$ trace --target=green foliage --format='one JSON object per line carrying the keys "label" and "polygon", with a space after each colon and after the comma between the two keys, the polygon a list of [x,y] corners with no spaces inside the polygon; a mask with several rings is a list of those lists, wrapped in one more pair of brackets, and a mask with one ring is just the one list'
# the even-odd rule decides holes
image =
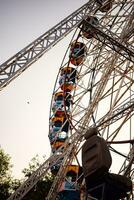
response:
{"label": "green foliage", "polygon": [[4,151],[0,146],[0,199],[3,200],[7,199],[8,198],[10,194],[11,184],[11,169],[12,165],[10,163],[10,156],[4,152]]}
{"label": "green foliage", "polygon": [[2,200],[6,200],[10,195],[10,191],[9,193],[10,189],[10,183],[8,182],[2,182],[4,183],[0,183],[0,199]]}
{"label": "green foliage", "polygon": [[10,183],[10,189],[11,193],[12,193],[17,190],[17,188],[21,185],[22,181],[17,179],[13,179],[13,177]]}
{"label": "green foliage", "polygon": [[[12,177],[11,176],[11,170],[12,166],[10,163],[10,156],[4,152],[4,151],[0,146],[0,200],[6,200],[21,184],[24,180],[21,180],[15,179]],[[48,175],[42,178],[28,193],[23,199],[24,200],[44,200],[48,193],[54,178],[51,174],[48,174]],[[29,178],[34,171],[40,166],[40,162],[41,163],[38,155],[36,155],[30,162],[27,168],[26,168],[22,171],[24,175],[24,179],[25,179]]]}
{"label": "green foliage", "polygon": [[9,155],[5,153],[3,149],[0,147],[0,178],[1,182],[2,182],[9,178],[10,174],[10,170],[12,166],[10,164],[10,159],[11,159]]}
{"label": "green foliage", "polygon": [[[50,174],[48,174],[48,175],[44,177],[39,181],[38,182],[28,193],[23,199],[24,200],[45,200],[45,198],[47,195],[49,191],[53,181],[54,177]],[[23,171],[23,172],[25,176],[26,177],[30,177],[30,176],[40,165],[40,160],[38,155],[37,155],[33,158],[32,158],[31,162],[29,164],[28,168],[25,168]]]}
{"label": "green foliage", "polygon": [[10,163],[11,158],[8,154],[7,155],[4,151],[0,146],[0,200],[6,200],[11,194],[13,192],[20,186],[21,182],[20,180],[16,179],[14,179],[11,175],[11,171],[12,165]]}
{"label": "green foliage", "polygon": [[32,158],[29,164],[28,168],[24,168],[23,171],[22,171],[25,177],[30,177],[33,172],[37,169],[38,169],[38,168],[40,165],[40,160],[38,155],[36,155],[36,156]]}

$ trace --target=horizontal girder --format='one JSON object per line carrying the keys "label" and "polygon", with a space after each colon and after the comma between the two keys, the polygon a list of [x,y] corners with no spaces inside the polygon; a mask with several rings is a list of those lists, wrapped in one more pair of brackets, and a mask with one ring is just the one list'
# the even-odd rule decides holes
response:
{"label": "horizontal girder", "polygon": [[[98,40],[111,49],[115,52],[116,52],[128,60],[129,60],[134,63],[134,47],[132,46],[126,42],[119,41],[122,39],[118,37],[116,33],[115,35],[113,32],[109,30],[105,27],[101,25],[98,26],[100,27],[97,27],[93,26],[90,22],[89,25],[93,30],[94,28],[95,35],[94,33],[93,37]],[[134,28],[133,26],[133,30],[134,32]]]}
{"label": "horizontal girder", "polygon": [[0,66],[0,91],[4,87],[10,82],[14,79],[25,70],[32,64],[35,62],[47,51],[59,41],[66,35],[74,29],[80,22],[86,16],[97,7],[94,3],[94,0],[91,0],[91,1],[85,4],[80,8],[63,20],[55,26],[38,38],[30,44],[15,55]]}
{"label": "horizontal girder", "polygon": [[103,119],[100,119],[97,123],[97,127],[104,127],[110,124],[112,124],[122,118],[128,114],[133,112],[134,110],[134,99],[131,99],[131,102],[130,100],[127,102],[126,102],[122,105],[114,110],[113,109],[112,116],[108,117],[108,112],[105,117],[104,115]]}

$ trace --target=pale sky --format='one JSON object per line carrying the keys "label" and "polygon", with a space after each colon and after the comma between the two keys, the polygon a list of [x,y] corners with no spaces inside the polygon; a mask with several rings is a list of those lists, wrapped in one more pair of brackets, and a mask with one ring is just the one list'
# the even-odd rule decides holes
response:
{"label": "pale sky", "polygon": [[[11,163],[14,165],[13,170],[13,174],[16,178],[20,178],[22,169],[28,166],[29,161],[37,154],[40,156],[45,155],[48,157],[50,154],[50,147],[48,137],[48,133],[49,113],[51,97],[56,77],[65,52],[70,40],[70,36],[68,36],[59,43],[28,69],[8,85],[5,89],[0,92],[0,109],[1,113],[0,118],[1,123],[0,130],[0,144],[5,151],[12,157]],[[5,61],[30,43],[42,34],[44,33],[63,19],[87,2],[87,0],[46,0],[0,0],[0,28],[1,26],[0,35],[0,65]]]}

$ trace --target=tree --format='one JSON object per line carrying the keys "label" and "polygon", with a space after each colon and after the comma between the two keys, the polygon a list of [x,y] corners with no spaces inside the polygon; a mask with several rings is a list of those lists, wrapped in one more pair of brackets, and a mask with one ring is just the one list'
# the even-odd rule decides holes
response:
{"label": "tree", "polygon": [[[51,173],[41,179],[36,185],[36,186],[33,187],[23,199],[24,200],[45,200],[45,198],[47,195],[49,191],[52,184],[54,178],[52,174]],[[24,173],[25,177],[26,178],[30,177],[33,172],[38,168],[40,164],[39,157],[37,154],[31,161],[29,164],[28,168],[25,168],[22,172]]]}
{"label": "tree", "polygon": [[[6,200],[21,184],[25,179],[29,178],[34,171],[40,166],[40,163],[39,156],[37,155],[31,160],[27,168],[26,168],[22,171],[24,175],[24,179],[22,180],[14,179],[11,175],[11,171],[12,165],[10,164],[10,160],[11,160],[10,156],[4,152],[4,151],[0,146],[0,200]],[[24,200],[45,200],[45,198],[47,195],[53,181],[54,178],[51,174],[51,173],[41,179],[28,193],[23,199]]]}
{"label": "tree", "polygon": [[10,159],[11,159],[9,155],[5,153],[3,149],[0,146],[0,199],[3,200],[7,199],[10,195],[11,185],[11,169],[12,165],[10,163]]}

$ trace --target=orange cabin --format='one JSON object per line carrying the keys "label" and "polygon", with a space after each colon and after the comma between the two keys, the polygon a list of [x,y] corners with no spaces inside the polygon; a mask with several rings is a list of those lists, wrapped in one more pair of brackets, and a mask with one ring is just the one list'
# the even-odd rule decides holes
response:
{"label": "orange cabin", "polygon": [[63,91],[61,91],[54,94],[54,101],[63,101],[65,98],[65,102],[67,105],[66,101],[67,102],[71,101],[72,97],[73,96],[69,93],[65,93],[65,95]]}
{"label": "orange cabin", "polygon": [[51,118],[52,126],[52,132],[65,131],[67,133],[69,129],[69,122],[66,117],[67,116],[61,116],[59,117],[55,117]]}
{"label": "orange cabin", "polygon": [[63,91],[57,93],[55,93],[54,98],[54,100],[52,106],[52,110],[55,114],[56,111],[56,113],[60,111],[61,112],[63,112],[65,109],[64,107],[66,107],[66,111],[67,109],[68,111],[72,102],[72,96],[71,94],[67,92],[66,91],[65,95]]}
{"label": "orange cabin", "polygon": [[[61,71],[60,75],[67,74],[71,74],[75,72],[76,70],[75,68],[67,66],[67,67],[62,68]],[[77,73],[75,73],[75,74],[76,74]]]}
{"label": "orange cabin", "polygon": [[56,141],[56,143],[55,141],[53,145],[52,143],[52,149],[55,149],[56,150],[64,144],[64,141]]}
{"label": "orange cabin", "polygon": [[79,170],[79,166],[77,165],[68,165],[66,170],[67,172],[72,171],[77,174],[78,174]]}
{"label": "orange cabin", "polygon": [[60,85],[63,84],[63,83],[69,81],[67,82],[71,82],[75,83],[75,79],[77,78],[77,70],[75,68],[71,67],[64,67],[66,68],[62,68],[61,70],[59,83]]}
{"label": "orange cabin", "polygon": [[54,98],[55,102],[59,97],[60,99],[61,100],[62,100],[64,96],[64,95],[63,91],[61,91],[54,94]]}
{"label": "orange cabin", "polygon": [[83,63],[84,62],[87,51],[87,48],[85,44],[83,43],[74,41],[71,45],[70,52],[70,61],[72,64],[77,66]]}
{"label": "orange cabin", "polygon": [[75,89],[76,86],[72,83],[66,83],[62,84],[61,88],[63,91],[70,92]]}
{"label": "orange cabin", "polygon": [[70,92],[76,87],[74,86],[76,81],[77,75],[77,70],[75,68],[71,67],[66,67],[62,69],[61,70],[59,81],[59,83],[61,87],[62,90],[68,92]]}
{"label": "orange cabin", "polygon": [[58,121],[62,122],[63,123],[65,119],[65,115],[63,116],[56,116],[51,118],[52,123],[54,123]]}

